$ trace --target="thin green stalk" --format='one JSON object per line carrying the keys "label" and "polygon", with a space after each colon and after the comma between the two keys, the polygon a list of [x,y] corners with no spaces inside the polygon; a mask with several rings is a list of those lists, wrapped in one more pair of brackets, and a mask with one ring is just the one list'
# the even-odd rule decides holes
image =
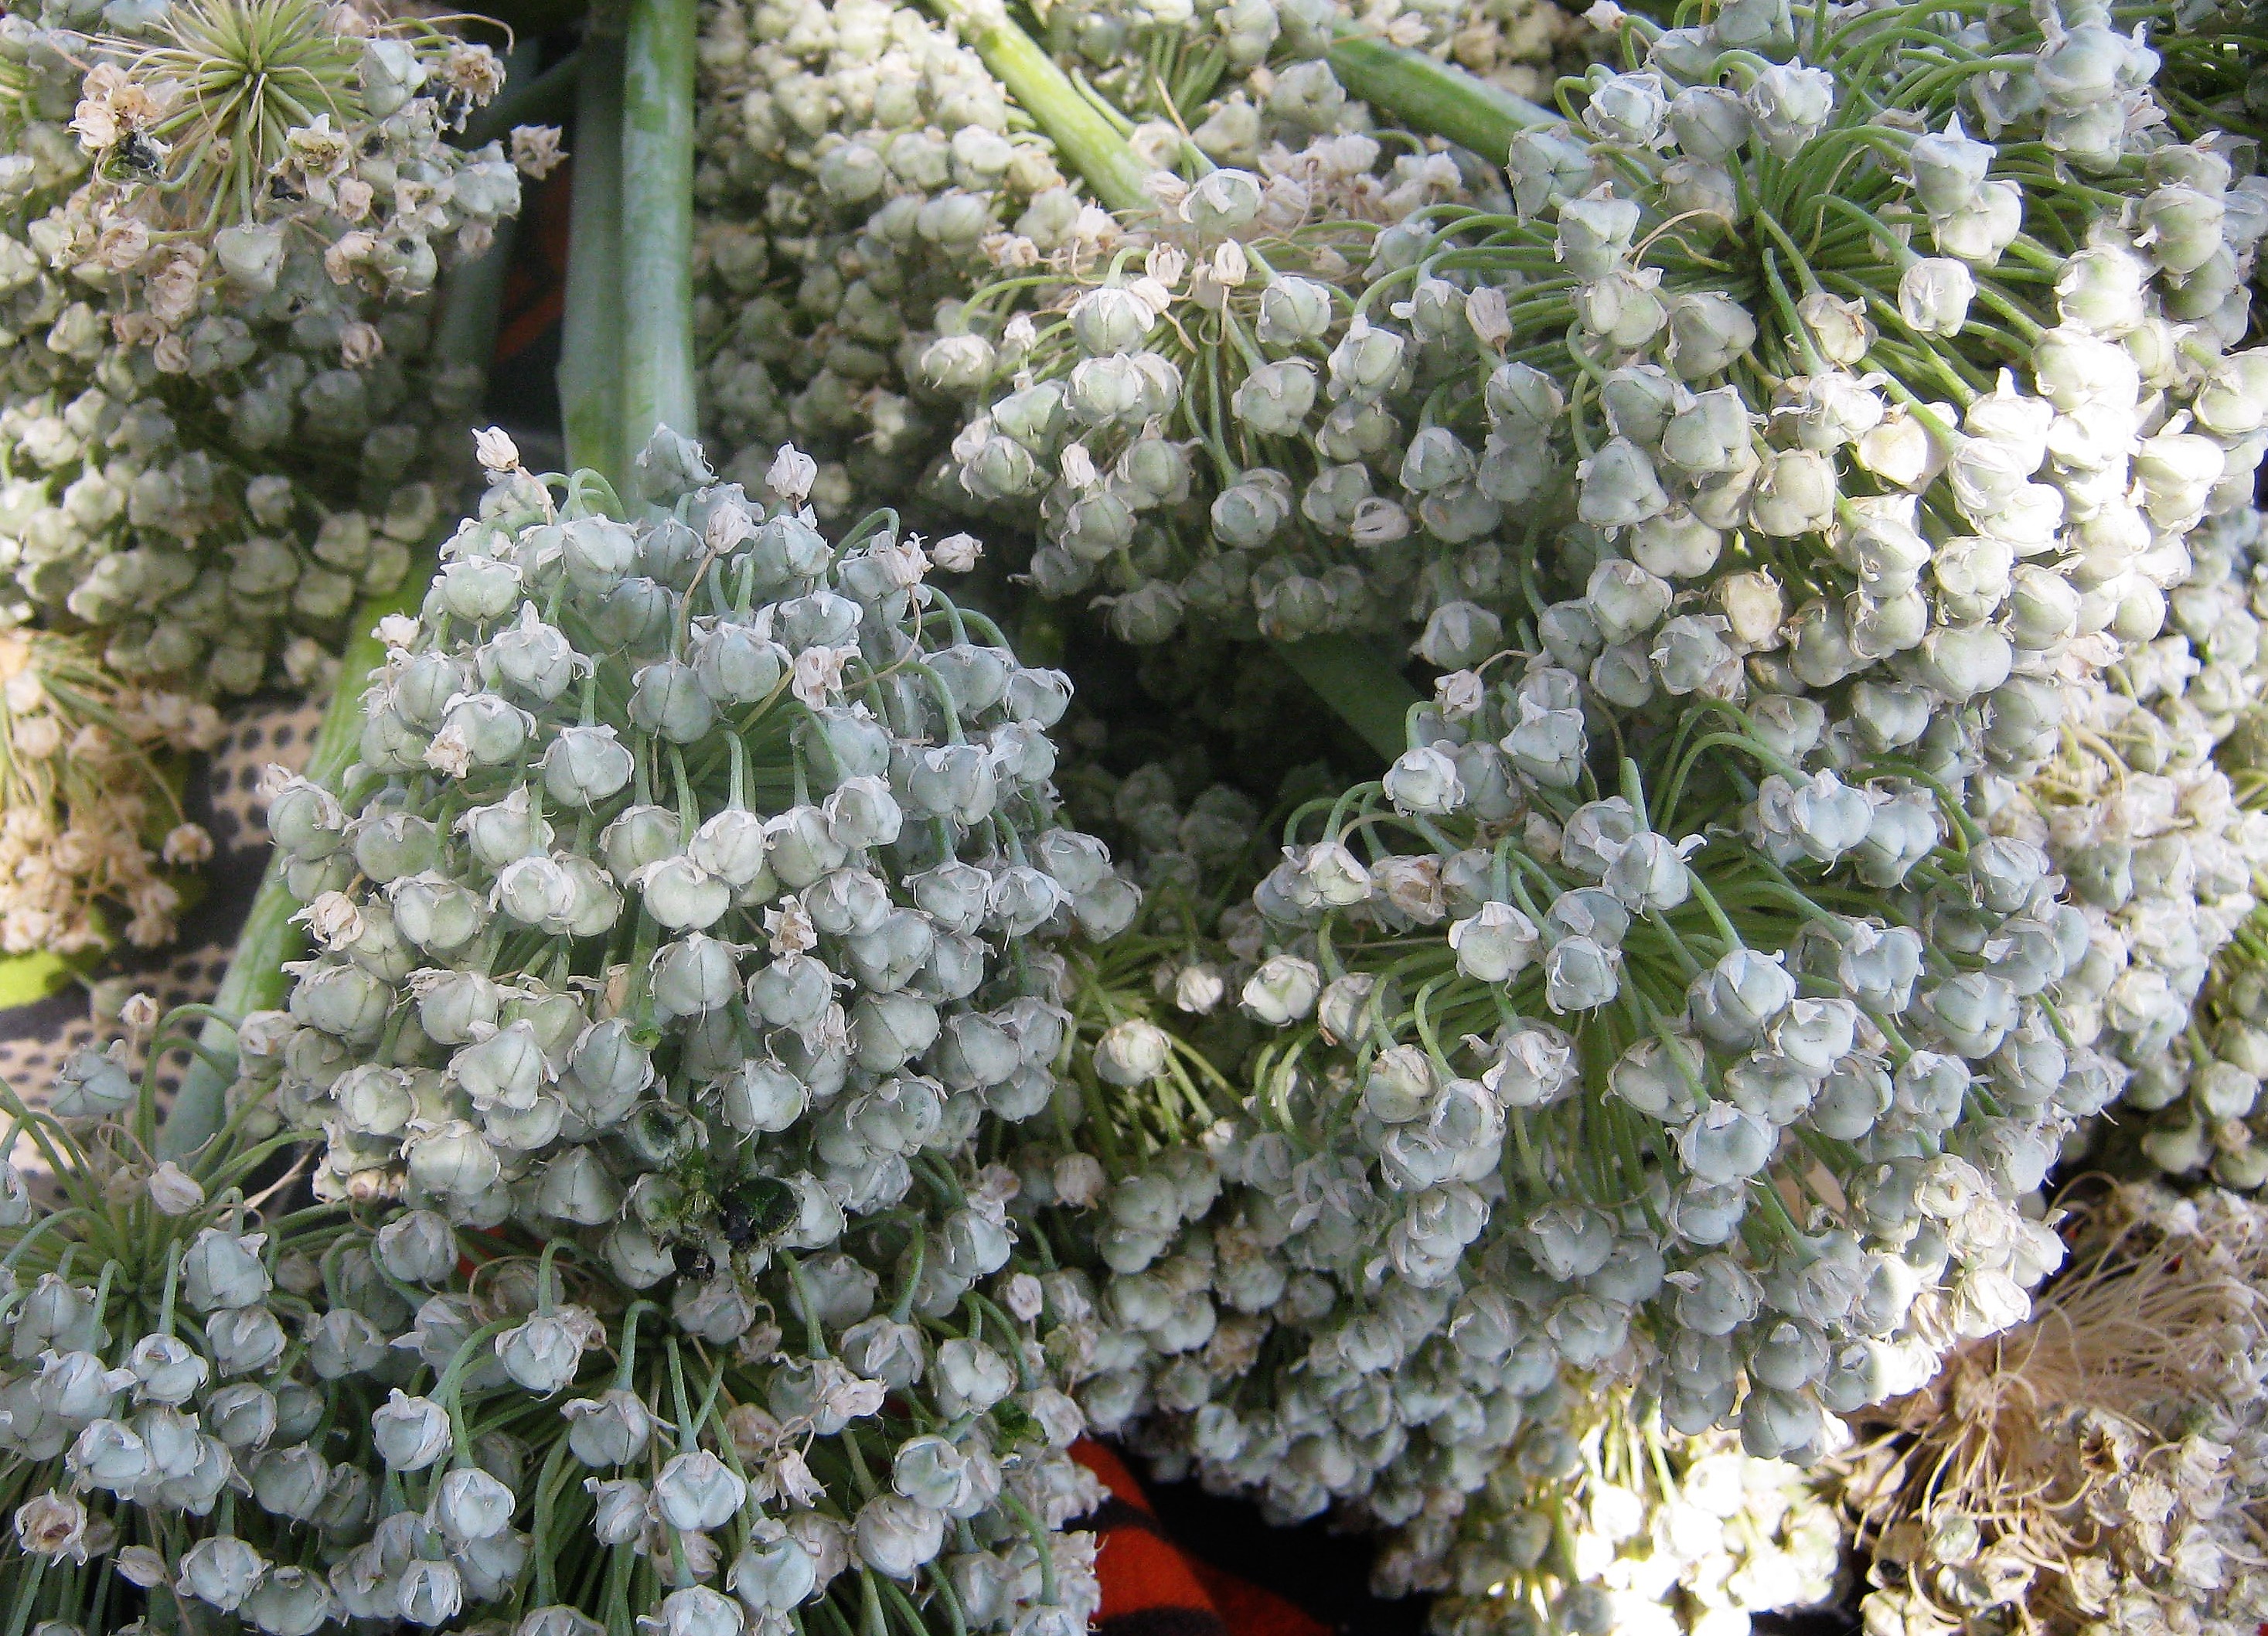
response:
{"label": "thin green stalk", "polygon": [[570,468],[599,470],[619,493],[627,487],[627,461],[620,444],[622,420],[622,206],[623,52],[619,19],[601,9],[593,12],[581,54],[574,133],[576,152],[558,386]]}
{"label": "thin green stalk", "polygon": [[998,0],[931,0],[932,9],[960,33],[1016,99],[1055,143],[1060,154],[1082,175],[1104,205],[1116,211],[1130,212],[1149,209],[1153,203],[1145,186],[1150,173],[1108,121],[1079,91],[1046,52],[1008,17]]}
{"label": "thin green stalk", "polygon": [[657,427],[664,425],[687,438],[697,437],[692,312],[692,272],[696,0],[631,0],[623,53],[620,217],[622,328],[622,455],[634,458]]}

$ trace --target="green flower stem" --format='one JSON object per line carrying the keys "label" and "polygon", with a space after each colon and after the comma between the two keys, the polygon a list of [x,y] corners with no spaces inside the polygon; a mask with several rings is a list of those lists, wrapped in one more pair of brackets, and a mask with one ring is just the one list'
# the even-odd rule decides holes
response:
{"label": "green flower stem", "polygon": [[862,1566],[858,1570],[861,1589],[861,1636],[886,1636],[888,1628],[875,1574],[872,1569]]}
{"label": "green flower stem", "polygon": [[1004,1490],[1002,1499],[1004,1506],[1024,1528],[1036,1555],[1042,1580],[1041,1603],[1048,1606],[1058,1605],[1058,1593],[1049,1533],[1035,1514],[1016,1495]]}
{"label": "green flower stem", "polygon": [[698,1425],[693,1418],[686,1386],[681,1355],[674,1337],[666,1337],[664,1342],[676,1418],[675,1424],[681,1453],[691,1453],[697,1445]]}
{"label": "green flower stem", "polygon": [[28,1571],[23,1574],[20,1586],[9,1616],[7,1636],[23,1636],[50,1558],[38,1557],[33,1559]]}
{"label": "green flower stem", "polygon": [[570,468],[602,472],[617,493],[627,484],[627,463],[621,447],[622,337],[622,45],[619,19],[601,9],[593,12],[581,54],[574,131],[576,151],[558,384]]}
{"label": "green flower stem", "polygon": [[932,10],[960,33],[1051,139],[1063,157],[1082,175],[1104,205],[1116,211],[1130,212],[1149,209],[1152,202],[1145,187],[1148,173],[1116,128],[1072,84],[1041,46],[1008,18],[999,0],[931,0]]}
{"label": "green flower stem", "polygon": [[1513,139],[1522,130],[1560,122],[1557,113],[1491,85],[1458,68],[1374,39],[1344,39],[1331,48],[1327,60],[1348,92],[1399,117],[1421,131],[1440,136],[1499,166],[1508,161]]}
{"label": "green flower stem", "polygon": [[550,1605],[556,1601],[556,1576],[560,1553],[548,1547],[554,1533],[552,1521],[565,1486],[574,1475],[568,1465],[570,1445],[563,1436],[555,1441],[536,1483],[534,1530],[540,1547],[535,1552],[535,1595],[539,1605]]}
{"label": "green flower stem", "polygon": [[666,425],[686,438],[697,437],[692,310],[692,271],[696,0],[631,0],[623,57],[620,214],[623,455],[635,456],[657,426]]}

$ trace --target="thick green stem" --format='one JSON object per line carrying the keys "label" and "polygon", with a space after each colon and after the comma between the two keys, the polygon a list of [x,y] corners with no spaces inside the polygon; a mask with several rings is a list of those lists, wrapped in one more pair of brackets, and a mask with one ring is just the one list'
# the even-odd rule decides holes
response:
{"label": "thick green stem", "polygon": [[593,13],[582,48],[572,142],[575,152],[559,391],[570,468],[599,470],[620,493],[627,488],[627,463],[621,447],[622,369],[622,50],[619,20],[602,10]]}
{"label": "thick green stem", "polygon": [[622,155],[621,254],[623,322],[623,453],[634,457],[658,426],[666,426],[688,438],[697,437],[692,313],[692,273],[696,0],[632,0],[624,52]]}
{"label": "thick green stem", "polygon": [[933,9],[962,36],[1057,146],[1057,153],[1081,175],[1105,207],[1126,213],[1153,208],[1154,202],[1145,186],[1150,173],[1109,122],[1084,98],[1044,49],[1007,17],[999,0],[930,0]]}
{"label": "thick green stem", "polygon": [[1406,748],[1408,710],[1421,699],[1387,652],[1356,637],[1322,636],[1275,645],[1275,651],[1323,702],[1388,763],[1398,758]]}
{"label": "thick green stem", "polygon": [[1331,67],[1346,91],[1422,131],[1440,136],[1498,166],[1507,162],[1513,139],[1521,130],[1562,122],[1558,114],[1491,85],[1453,65],[1373,39],[1347,39],[1332,47],[1328,57]]}

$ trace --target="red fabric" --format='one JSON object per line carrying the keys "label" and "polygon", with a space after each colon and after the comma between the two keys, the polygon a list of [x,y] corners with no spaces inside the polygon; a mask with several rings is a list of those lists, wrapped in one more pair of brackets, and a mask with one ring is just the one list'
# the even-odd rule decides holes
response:
{"label": "red fabric", "polygon": [[1101,1480],[1111,1496],[1089,1522],[1101,1538],[1096,1563],[1102,1599],[1096,1628],[1106,1636],[1328,1636],[1329,1627],[1276,1594],[1195,1559],[1160,1531],[1154,1512],[1138,1481],[1116,1453],[1093,1440],[1080,1440],[1071,1455]]}
{"label": "red fabric", "polygon": [[1097,1563],[1104,1596],[1099,1619],[1105,1627],[1127,1616],[1168,1609],[1211,1616],[1225,1626],[1226,1622],[1184,1555],[1165,1537],[1140,1528],[1120,1527],[1107,1533]]}
{"label": "red fabric", "polygon": [[1193,1562],[1194,1572],[1210,1594],[1232,1636],[1328,1636],[1330,1628],[1285,1597],[1203,1562]]}

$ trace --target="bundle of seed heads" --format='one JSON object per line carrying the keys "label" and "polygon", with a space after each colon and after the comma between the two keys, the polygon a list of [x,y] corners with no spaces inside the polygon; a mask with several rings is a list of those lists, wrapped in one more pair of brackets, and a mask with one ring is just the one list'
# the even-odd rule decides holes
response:
{"label": "bundle of seed heads", "polygon": [[1874,1556],[1867,1629],[1921,1634],[1980,1626],[2062,1632],[2090,1628],[2249,1630],[2268,1611],[2268,1576],[2258,1567],[2257,1515],[2268,1492],[2268,1429],[2260,1390],[2268,1357],[2260,1290],[2268,1274],[2268,1216],[2239,1196],[2215,1191],[2190,1201],[2152,1183],[2091,1199],[2066,1226],[2079,1248],[2073,1266],[2045,1293],[2027,1324],[1956,1352],[1933,1384],[1870,1417],[1876,1437],[1849,1462],[1845,1500]]}
{"label": "bundle of seed heads", "polygon": [[2259,873],[2268,859],[2257,732],[2268,680],[2257,615],[2268,604],[2258,562],[2261,514],[2249,508],[2219,516],[2188,536],[2189,576],[2169,592],[2168,628],[2150,642],[2132,644],[2109,675],[2112,685],[2075,695],[2060,749],[1992,819],[1995,830],[2046,846],[2088,925],[2089,955],[2065,985],[2064,1018],[2075,1035],[2095,1041],[2132,1071],[2119,1105],[2129,1113],[2100,1133],[2098,1162],[2121,1167],[2131,1160],[2176,1176],[2207,1171],[2217,1184],[2249,1191],[2268,1177],[2268,1146],[2255,1142],[2261,1074],[2268,1072],[2268,1040],[2242,999],[2243,973],[2258,966],[2259,939],[2245,925],[2258,913]]}
{"label": "bundle of seed heads", "polygon": [[479,367],[432,355],[433,290],[444,262],[480,252],[519,203],[519,177],[499,145],[459,152],[445,138],[501,81],[492,53],[428,29],[376,25],[310,0],[210,0],[151,16],[55,0],[0,27],[0,328],[11,343],[0,411],[10,449],[0,490],[0,563],[13,582],[0,610],[9,623],[91,629],[119,674],[239,694],[269,681],[318,682],[356,595],[397,586],[434,518],[438,499],[409,475],[456,464]]}
{"label": "bundle of seed heads", "polygon": [[[313,246],[335,280],[394,291],[429,289],[443,253],[479,254],[517,202],[517,176],[498,146],[464,154],[444,143],[503,87],[503,66],[491,51],[423,22],[379,20],[321,0],[181,0],[134,32],[95,34],[85,43],[89,63],[70,128],[94,164],[88,181],[68,208],[67,227],[93,231],[105,266],[133,283],[193,283],[179,265],[185,255],[206,280],[263,293],[292,249]],[[177,328],[155,287],[142,327],[160,335]]]}

